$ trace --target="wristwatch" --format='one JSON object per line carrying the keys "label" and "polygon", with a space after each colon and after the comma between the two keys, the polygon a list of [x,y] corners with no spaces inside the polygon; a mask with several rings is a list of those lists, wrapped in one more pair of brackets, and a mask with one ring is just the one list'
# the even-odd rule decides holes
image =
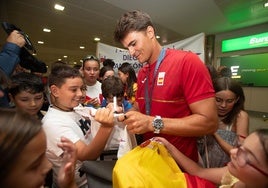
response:
{"label": "wristwatch", "polygon": [[153,121],[152,123],[154,128],[154,133],[159,134],[161,130],[164,126],[163,121],[161,117],[162,116],[156,116]]}

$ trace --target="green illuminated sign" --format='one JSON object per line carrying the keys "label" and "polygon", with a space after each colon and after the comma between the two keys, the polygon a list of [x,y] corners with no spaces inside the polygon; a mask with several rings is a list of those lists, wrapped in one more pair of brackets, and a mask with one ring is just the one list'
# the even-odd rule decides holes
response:
{"label": "green illuminated sign", "polygon": [[220,64],[221,66],[225,66],[231,69],[232,73],[232,78],[236,79],[239,82],[244,86],[255,86],[268,87],[268,53],[265,53],[261,54],[255,54],[245,55],[233,57],[222,57],[221,60]]}
{"label": "green illuminated sign", "polygon": [[259,34],[243,37],[233,39],[223,40],[222,43],[222,52],[227,52],[231,51],[248,49],[264,47],[268,47],[268,32],[264,33]]}

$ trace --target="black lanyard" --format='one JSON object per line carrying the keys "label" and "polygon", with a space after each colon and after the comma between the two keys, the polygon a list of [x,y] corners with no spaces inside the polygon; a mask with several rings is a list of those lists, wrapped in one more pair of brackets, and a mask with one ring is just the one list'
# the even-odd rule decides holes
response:
{"label": "black lanyard", "polygon": [[148,68],[148,72],[146,76],[146,80],[145,83],[146,81],[145,90],[145,99],[146,114],[149,115],[150,115],[151,105],[153,89],[155,84],[156,76],[161,63],[165,56],[166,49],[164,48],[163,47],[158,58],[156,64],[154,71],[152,86],[151,87],[149,91],[149,70]]}

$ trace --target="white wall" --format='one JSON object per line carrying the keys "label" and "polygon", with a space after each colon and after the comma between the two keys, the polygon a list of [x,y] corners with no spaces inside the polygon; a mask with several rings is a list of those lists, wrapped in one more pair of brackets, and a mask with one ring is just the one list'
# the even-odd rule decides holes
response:
{"label": "white wall", "polygon": [[[243,89],[245,96],[246,101],[245,103],[245,107],[247,110],[263,112],[267,112],[268,114],[268,88],[264,87],[243,87]],[[268,59],[267,62],[268,64]]]}
{"label": "white wall", "polygon": [[263,116],[262,118],[263,114],[263,113],[256,112],[252,111],[248,111],[249,117],[249,131],[250,133],[257,129],[263,128],[268,129],[268,120],[264,121]]}

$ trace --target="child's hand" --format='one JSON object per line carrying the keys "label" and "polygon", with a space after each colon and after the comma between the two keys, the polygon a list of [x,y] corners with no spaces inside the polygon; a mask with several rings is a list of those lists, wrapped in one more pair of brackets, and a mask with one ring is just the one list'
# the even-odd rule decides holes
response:
{"label": "child's hand", "polygon": [[112,110],[108,108],[98,108],[96,112],[95,117],[94,117],[96,121],[97,121],[103,126],[109,127],[113,127],[114,125],[114,114],[113,110]]}
{"label": "child's hand", "polygon": [[61,143],[58,143],[58,147],[59,147],[64,151],[63,156],[63,161],[64,161],[61,167],[60,167],[58,179],[58,185],[62,188],[73,188],[77,187],[76,185],[74,176],[75,172],[75,168],[77,157],[77,150],[74,144],[68,139],[64,137],[61,137]]}
{"label": "child's hand", "polygon": [[123,108],[120,106],[116,106],[116,109],[114,109],[114,103],[107,103],[109,104],[105,107],[108,108],[113,111],[117,113],[123,113]]}
{"label": "child's hand", "polygon": [[169,141],[162,137],[154,137],[153,140],[161,143],[166,147],[169,152],[173,147],[173,146]]}
{"label": "child's hand", "polygon": [[88,103],[95,107],[100,106],[100,103],[97,97],[95,98],[93,98],[88,101]]}

